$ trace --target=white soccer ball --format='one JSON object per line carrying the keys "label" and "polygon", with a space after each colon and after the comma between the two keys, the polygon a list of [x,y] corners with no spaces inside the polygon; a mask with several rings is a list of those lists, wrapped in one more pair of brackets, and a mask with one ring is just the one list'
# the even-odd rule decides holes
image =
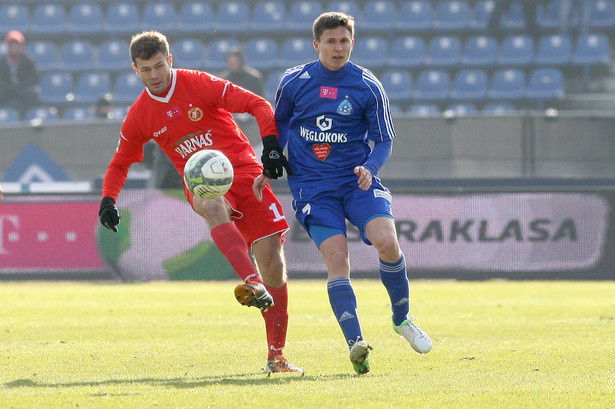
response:
{"label": "white soccer ball", "polygon": [[185,164],[183,177],[186,185],[191,192],[196,196],[203,199],[215,199],[224,195],[230,188],[233,182],[234,176],[234,172],[233,167],[230,161],[224,154],[216,150],[206,149],[194,153]]}

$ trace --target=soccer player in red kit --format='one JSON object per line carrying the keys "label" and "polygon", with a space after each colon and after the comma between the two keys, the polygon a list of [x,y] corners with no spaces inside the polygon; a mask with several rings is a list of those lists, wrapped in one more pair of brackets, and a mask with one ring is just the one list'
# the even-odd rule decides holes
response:
{"label": "soccer player in red kit", "polygon": [[[126,181],[130,164],[143,161],[143,145],[153,139],[167,155],[181,175],[186,162],[193,153],[205,149],[215,149],[224,153],[230,160],[234,169],[234,182],[228,193],[222,198],[207,200],[196,197],[184,186],[184,192],[194,211],[203,217],[209,225],[213,241],[244,282],[236,287],[235,294],[241,304],[259,308],[264,318],[269,351],[265,372],[304,372],[287,360],[283,355],[288,321],[287,304],[287,277],[282,243],[284,234],[289,227],[280,204],[269,187],[262,201],[257,200],[252,190],[253,179],[262,174],[274,178],[281,175],[288,164],[277,141],[278,133],[272,108],[265,99],[230,82],[201,71],[172,68],[172,57],[166,37],[155,30],[134,35],[129,46],[134,70],[146,87],[132,105],[121,128],[118,145],[104,178],[99,219],[104,226],[116,232],[120,219],[115,202]],[[231,113],[251,113],[258,123],[264,146],[261,166],[246,136],[234,120]],[[254,255],[258,271],[250,260],[249,247]]]}

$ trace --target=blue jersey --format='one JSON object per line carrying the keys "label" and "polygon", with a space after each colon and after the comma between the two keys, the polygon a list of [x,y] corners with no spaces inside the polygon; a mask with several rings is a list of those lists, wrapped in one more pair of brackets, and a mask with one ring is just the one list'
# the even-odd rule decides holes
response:
{"label": "blue jersey", "polygon": [[288,142],[288,154],[293,173],[287,177],[291,189],[300,185],[322,184],[323,180],[344,182],[357,179],[353,172],[354,166],[365,165],[376,177],[378,169],[383,163],[369,163],[368,159],[372,150],[368,141],[387,142],[389,147],[395,133],[391,117],[388,98],[382,84],[369,70],[349,62],[342,68],[336,71],[327,70],[318,60],[289,69],[285,73],[276,93],[275,114],[280,136],[280,144],[284,147]]}

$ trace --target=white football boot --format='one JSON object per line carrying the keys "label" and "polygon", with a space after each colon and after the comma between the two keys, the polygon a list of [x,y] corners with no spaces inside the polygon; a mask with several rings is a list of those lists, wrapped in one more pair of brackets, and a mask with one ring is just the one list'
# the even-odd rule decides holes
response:
{"label": "white football boot", "polygon": [[432,342],[429,336],[413,322],[413,318],[411,317],[403,322],[399,326],[393,325],[394,330],[408,341],[414,350],[420,354],[427,354],[432,348]]}

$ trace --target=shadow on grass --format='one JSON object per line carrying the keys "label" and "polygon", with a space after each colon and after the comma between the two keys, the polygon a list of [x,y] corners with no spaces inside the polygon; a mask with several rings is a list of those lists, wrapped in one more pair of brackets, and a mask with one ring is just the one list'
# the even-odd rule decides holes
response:
{"label": "shadow on grass", "polygon": [[[113,379],[101,381],[89,382],[85,381],[81,382],[53,383],[38,382],[31,379],[20,379],[5,383],[5,388],[65,388],[112,385],[134,385],[141,384],[153,386],[165,386],[179,389],[207,387],[213,385],[224,385],[245,386],[279,384],[287,384],[293,382],[305,382],[334,380],[350,378],[358,378],[358,375],[350,374],[314,375],[306,375],[302,376],[294,374],[282,375],[272,375],[270,376],[251,373],[246,374],[226,375],[214,375],[192,379],[182,378],[152,378],[130,379]],[[375,375],[367,375],[371,378]]]}

